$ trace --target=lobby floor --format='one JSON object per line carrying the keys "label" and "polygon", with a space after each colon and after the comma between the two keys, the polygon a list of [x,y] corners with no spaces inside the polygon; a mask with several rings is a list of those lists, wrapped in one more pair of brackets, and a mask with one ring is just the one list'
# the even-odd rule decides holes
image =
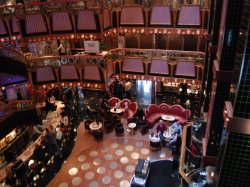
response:
{"label": "lobby floor", "polygon": [[[75,145],[68,159],[65,161],[60,170],[48,185],[52,187],[56,186],[60,187],[75,186],[90,187],[105,186],[128,187],[131,179],[134,174],[135,167],[139,158],[151,160],[167,159],[171,159],[172,157],[171,151],[164,147],[159,151],[150,151],[148,134],[142,136],[139,131],[133,136],[125,130],[125,134],[121,137],[117,137],[114,132],[104,134],[104,140],[99,142],[96,141],[89,133],[85,131],[83,123],[80,123],[77,129],[77,135]],[[152,132],[156,129],[151,129],[150,132]]]}
{"label": "lobby floor", "polygon": [[[76,134],[75,144],[71,153],[58,172],[48,185],[50,187],[56,186],[61,187],[77,186],[86,187],[101,187],[103,186],[128,187],[131,179],[134,174],[135,167],[139,158],[151,160],[172,159],[172,155],[170,150],[164,147],[159,151],[154,151],[150,150],[149,141],[149,135],[152,132],[156,133],[155,127],[149,130],[148,134],[143,135],[138,131],[133,135],[128,132],[126,126],[124,126],[125,131],[124,136],[120,137],[116,136],[114,131],[107,134],[105,131],[103,141],[98,142],[84,129],[83,121],[86,117],[86,105],[98,105],[99,98],[104,98],[104,92],[84,90],[84,97],[79,99],[78,106],[78,115],[77,115],[79,122],[76,128],[77,136]],[[154,103],[158,104],[162,102],[165,102],[169,104],[180,104],[178,99],[174,94],[168,95],[163,94],[161,95],[156,95],[155,98],[149,92],[143,88],[143,84],[136,83],[131,90],[131,100],[136,101],[144,110],[150,103]],[[172,173],[166,173],[167,177]],[[167,183],[165,187],[169,186]],[[190,108],[192,110],[192,104]],[[193,108],[196,108],[194,104]]]}

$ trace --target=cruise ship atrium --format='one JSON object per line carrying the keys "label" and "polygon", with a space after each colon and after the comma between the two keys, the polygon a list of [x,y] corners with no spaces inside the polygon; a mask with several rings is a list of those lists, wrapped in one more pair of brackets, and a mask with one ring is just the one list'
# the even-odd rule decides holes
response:
{"label": "cruise ship atrium", "polygon": [[71,186],[92,187],[114,186],[119,187],[226,186],[247,186],[250,182],[249,173],[250,111],[249,88],[249,23],[250,3],[246,0],[99,0],[62,0],[58,1],[34,0],[0,0],[0,184],[4,186],[50,186],[67,187]]}

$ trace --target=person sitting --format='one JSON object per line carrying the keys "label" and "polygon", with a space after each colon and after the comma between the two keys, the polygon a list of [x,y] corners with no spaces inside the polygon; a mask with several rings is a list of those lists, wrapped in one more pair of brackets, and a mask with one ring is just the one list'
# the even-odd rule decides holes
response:
{"label": "person sitting", "polygon": [[160,142],[161,140],[158,134],[155,135],[154,133],[151,133],[149,136],[150,141],[153,142]]}
{"label": "person sitting", "polygon": [[138,108],[136,112],[136,116],[137,116],[140,122],[142,121],[144,116],[145,116],[144,112],[142,108]]}
{"label": "person sitting", "polygon": [[120,107],[120,101],[117,99],[115,107],[117,109],[121,108]]}
{"label": "person sitting", "polygon": [[124,103],[125,107],[124,114],[124,118],[127,119],[129,114],[129,111],[128,102],[126,102]]}
{"label": "person sitting", "polygon": [[157,133],[163,134],[166,129],[166,126],[164,122],[162,121],[164,120],[160,120],[157,124],[157,125],[156,129]]}
{"label": "person sitting", "polygon": [[41,133],[45,130],[45,127],[43,125],[37,124],[33,126],[33,141],[37,139]]}
{"label": "person sitting", "polygon": [[61,123],[62,123],[66,126],[70,125],[69,124],[69,119],[65,112],[62,112],[62,114]]}
{"label": "person sitting", "polygon": [[181,132],[178,131],[173,131],[173,132],[170,138],[164,140],[167,142],[167,147],[171,149],[173,148],[173,145],[177,143],[178,134]]}
{"label": "person sitting", "polygon": [[156,130],[159,135],[159,136],[161,140],[162,143],[164,140],[164,135],[163,137],[164,130],[165,132],[167,128],[166,127],[165,122],[164,124],[163,120],[160,120],[157,124]]}
{"label": "person sitting", "polygon": [[181,136],[182,134],[182,126],[179,120],[175,120],[175,121],[171,126],[171,128],[175,131],[179,131]]}

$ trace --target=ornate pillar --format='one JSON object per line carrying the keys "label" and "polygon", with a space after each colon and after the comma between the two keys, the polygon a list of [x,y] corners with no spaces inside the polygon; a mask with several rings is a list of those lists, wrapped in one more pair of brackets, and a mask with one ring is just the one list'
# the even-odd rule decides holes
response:
{"label": "ornate pillar", "polygon": [[175,60],[174,61],[170,61],[168,64],[170,65],[170,71],[171,85],[173,81],[174,70],[175,66],[177,63]]}
{"label": "ornate pillar", "polygon": [[108,67],[106,62],[103,69],[104,80],[105,82],[105,90],[107,93],[109,89],[108,86],[108,73],[107,69]]}
{"label": "ornate pillar", "polygon": [[177,14],[180,7],[180,1],[178,0],[173,0],[171,3],[171,7],[173,14],[174,27],[175,29],[177,18]]}
{"label": "ornate pillar", "polygon": [[57,81],[58,85],[59,88],[59,83],[60,83],[59,79],[59,75],[60,63],[57,61],[53,61],[52,64],[53,69],[54,69]]}
{"label": "ornate pillar", "polygon": [[76,67],[80,77],[79,76],[80,80],[80,84],[82,85],[83,83],[82,70],[82,66],[78,66]]}
{"label": "ornate pillar", "polygon": [[59,68],[54,68],[54,69],[56,76],[58,87],[60,83],[59,78]]}
{"label": "ornate pillar", "polygon": [[[103,12],[101,12],[98,14],[100,25],[100,27],[102,40],[103,42],[103,37],[104,23],[104,16]],[[111,21],[111,18],[110,19]]]}

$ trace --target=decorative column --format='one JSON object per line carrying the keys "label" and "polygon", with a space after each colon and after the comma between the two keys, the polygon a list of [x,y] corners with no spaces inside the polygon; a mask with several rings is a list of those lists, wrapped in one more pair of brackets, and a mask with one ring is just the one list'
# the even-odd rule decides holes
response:
{"label": "decorative column", "polygon": [[[102,11],[101,10],[99,14],[98,14],[100,26],[102,40],[103,42],[103,37],[104,23],[104,15]],[[110,17],[110,19],[111,19],[111,18]]]}
{"label": "decorative column", "polygon": [[105,84],[105,91],[108,92],[109,91],[108,82],[108,69],[107,71],[108,66],[106,62],[105,61],[104,69],[103,67],[103,72]]}
{"label": "decorative column", "polygon": [[51,64],[55,72],[58,86],[59,88],[59,83],[60,83],[59,79],[59,75],[60,63],[57,61],[53,61],[52,64]]}
{"label": "decorative column", "polygon": [[83,83],[82,70],[82,66],[76,66],[78,72],[80,77],[79,76],[80,80],[80,84],[82,85]]}
{"label": "decorative column", "polygon": [[79,58],[77,61],[76,68],[79,74],[80,78],[80,83],[82,87],[83,84],[83,79],[82,70],[84,65],[84,61],[83,58]]}
{"label": "decorative column", "polygon": [[171,3],[171,7],[173,14],[174,28],[176,27],[177,15],[178,11],[180,7],[180,3],[179,0],[173,0]]}
{"label": "decorative column", "polygon": [[73,9],[69,11],[73,25],[75,38],[77,41],[76,28],[76,14],[77,14],[76,10]]}
{"label": "decorative column", "polygon": [[145,13],[145,17],[146,23],[145,21],[146,25],[146,28],[148,28],[148,20],[150,8],[146,8],[144,9]]}
{"label": "decorative column", "polygon": [[50,17],[52,16],[50,10],[46,10],[50,7],[48,6],[44,6],[44,11],[42,11],[43,16],[44,15],[47,26],[49,33],[50,36],[51,34],[51,29],[50,24],[51,26],[50,21]]}
{"label": "decorative column", "polygon": [[119,12],[122,10],[118,7],[116,7],[115,9],[114,7],[115,14],[116,12],[116,17],[117,23],[116,27],[119,28],[120,22],[119,24],[119,19],[120,17]]}

